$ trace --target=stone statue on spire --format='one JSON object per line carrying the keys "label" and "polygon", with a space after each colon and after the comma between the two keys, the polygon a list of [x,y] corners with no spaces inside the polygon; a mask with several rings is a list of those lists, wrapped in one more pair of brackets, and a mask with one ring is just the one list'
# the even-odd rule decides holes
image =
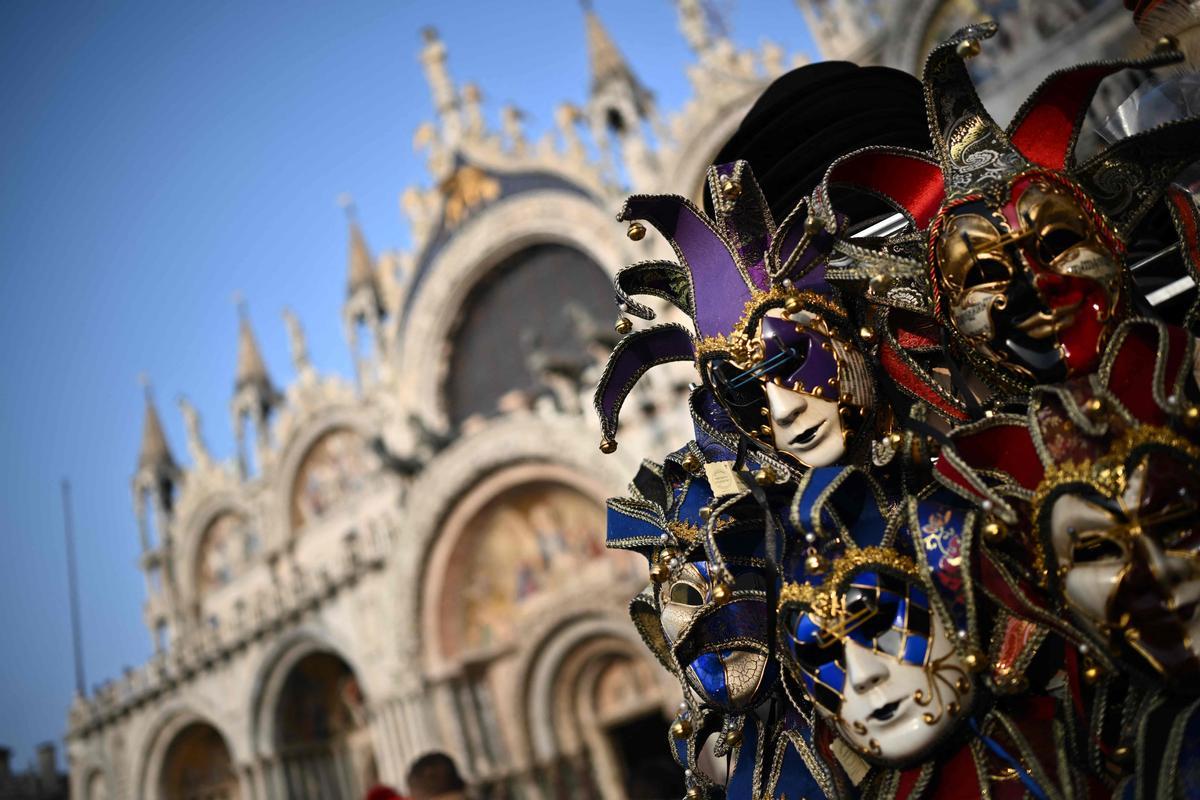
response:
{"label": "stone statue on spire", "polygon": [[210,467],[212,462],[211,456],[203,439],[200,416],[197,410],[185,396],[180,395],[177,401],[183,417],[186,431],[188,452],[195,466],[200,469],[206,469]]}
{"label": "stone statue on spire", "polygon": [[311,381],[316,375],[310,359],[305,334],[301,322],[290,308],[284,308],[283,316],[288,336],[290,352],[294,368],[303,382]]}

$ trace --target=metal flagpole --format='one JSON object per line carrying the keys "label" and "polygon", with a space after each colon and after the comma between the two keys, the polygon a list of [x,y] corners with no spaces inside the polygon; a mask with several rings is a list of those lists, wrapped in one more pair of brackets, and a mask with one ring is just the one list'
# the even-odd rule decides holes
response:
{"label": "metal flagpole", "polygon": [[74,542],[73,519],[71,510],[69,481],[64,478],[61,484],[66,546],[70,608],[76,687],[77,695],[86,697],[83,659],[81,643],[80,622]]}

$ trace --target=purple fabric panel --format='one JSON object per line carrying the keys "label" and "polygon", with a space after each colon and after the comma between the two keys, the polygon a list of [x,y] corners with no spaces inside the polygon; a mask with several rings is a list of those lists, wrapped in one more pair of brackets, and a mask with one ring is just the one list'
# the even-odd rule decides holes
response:
{"label": "purple fabric panel", "polygon": [[831,388],[828,381],[838,377],[837,365],[833,352],[821,346],[830,342],[828,338],[816,332],[803,327],[798,330],[796,324],[787,320],[764,316],[762,323],[762,333],[765,347],[764,360],[768,360],[789,347],[795,347],[802,352],[807,351],[807,355],[799,366],[783,374],[773,371],[771,375],[780,377],[785,387],[789,388],[794,382],[800,382],[808,393],[817,385],[827,390]]}
{"label": "purple fabric panel", "polygon": [[597,391],[602,420],[606,435],[615,435],[620,408],[628,394],[642,374],[657,364],[675,361],[692,360],[694,352],[691,338],[683,328],[673,325],[667,325],[646,330],[629,336],[621,340],[615,348]]}
{"label": "purple fabric panel", "polygon": [[678,247],[692,275],[695,306],[694,320],[700,337],[730,333],[743,312],[750,293],[725,243],[697,214],[676,196],[630,198],[626,207],[633,217],[647,220]]}
{"label": "purple fabric panel", "polygon": [[[822,262],[806,272],[800,280],[795,283],[796,289],[811,291],[822,294],[832,294],[832,288],[825,279],[826,269],[826,263]],[[811,262],[810,254],[806,252],[803,262]]]}
{"label": "purple fabric panel", "polygon": [[[764,260],[761,259],[747,269],[749,276],[757,289],[764,292],[770,290],[770,279],[767,273]],[[765,251],[769,243],[759,246],[759,250]]]}

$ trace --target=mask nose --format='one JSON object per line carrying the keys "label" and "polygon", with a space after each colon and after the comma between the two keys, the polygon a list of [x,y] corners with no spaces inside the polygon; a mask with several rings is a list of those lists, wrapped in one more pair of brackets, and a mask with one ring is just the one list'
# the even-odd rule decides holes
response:
{"label": "mask nose", "polygon": [[1163,551],[1158,542],[1144,534],[1133,539],[1135,550],[1144,561],[1157,581],[1164,586],[1173,588],[1195,576],[1197,572],[1196,566],[1193,560],[1173,556]]}
{"label": "mask nose", "polygon": [[846,640],[845,645],[846,671],[847,682],[857,693],[862,694],[887,681],[890,675],[885,662],[883,658],[851,640]]}
{"label": "mask nose", "polygon": [[1030,268],[1033,279],[1033,284],[1039,296],[1049,304],[1054,305],[1053,301],[1065,294],[1068,290],[1069,284],[1065,276],[1036,267]]}
{"label": "mask nose", "polygon": [[785,420],[789,417],[798,414],[804,413],[808,404],[806,395],[771,383],[766,383],[766,392],[772,417],[777,421]]}

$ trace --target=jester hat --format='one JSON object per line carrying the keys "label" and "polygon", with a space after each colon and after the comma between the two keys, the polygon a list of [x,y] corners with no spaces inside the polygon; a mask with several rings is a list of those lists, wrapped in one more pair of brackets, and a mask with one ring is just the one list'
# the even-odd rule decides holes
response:
{"label": "jester hat", "polygon": [[[873,265],[879,302],[896,293],[904,306],[917,300],[915,310],[949,323],[956,350],[1000,393],[1021,394],[1040,378],[1084,373],[1094,369],[1104,340],[1127,308],[1127,276],[1121,268],[1125,250],[1140,219],[1166,194],[1171,178],[1196,158],[1200,119],[1191,118],[1169,123],[1121,140],[1083,163],[1076,159],[1075,148],[1087,108],[1100,81],[1123,68],[1147,68],[1179,61],[1179,54],[1166,50],[1137,61],[1111,61],[1080,65],[1054,73],[1027,100],[1006,130],[999,127],[981,105],[964,62],[997,29],[993,22],[966,27],[931,52],[923,72],[935,158],[895,154],[908,165],[896,168],[912,185],[892,199],[926,235],[924,259],[888,252]],[[1096,252],[1116,262],[1115,275],[1103,274],[1104,291],[1078,282],[1099,269]],[[1008,291],[1011,315],[1027,309],[1030,316],[997,321],[993,318],[1005,304],[970,292],[981,286],[997,297]],[[940,267],[945,247],[963,249],[950,273]],[[862,187],[871,191],[880,180],[894,183],[897,176],[865,173]],[[935,381],[918,372],[919,392],[928,394]],[[987,351],[986,333],[995,347],[1012,350],[1003,358]],[[911,280],[922,268],[929,273],[922,291]],[[980,256],[1003,251],[1009,254],[997,264]],[[1060,254],[1066,263],[1045,269]],[[961,303],[956,316],[950,314],[952,301]],[[1039,279],[1026,285],[1027,276],[1036,273]]]}

